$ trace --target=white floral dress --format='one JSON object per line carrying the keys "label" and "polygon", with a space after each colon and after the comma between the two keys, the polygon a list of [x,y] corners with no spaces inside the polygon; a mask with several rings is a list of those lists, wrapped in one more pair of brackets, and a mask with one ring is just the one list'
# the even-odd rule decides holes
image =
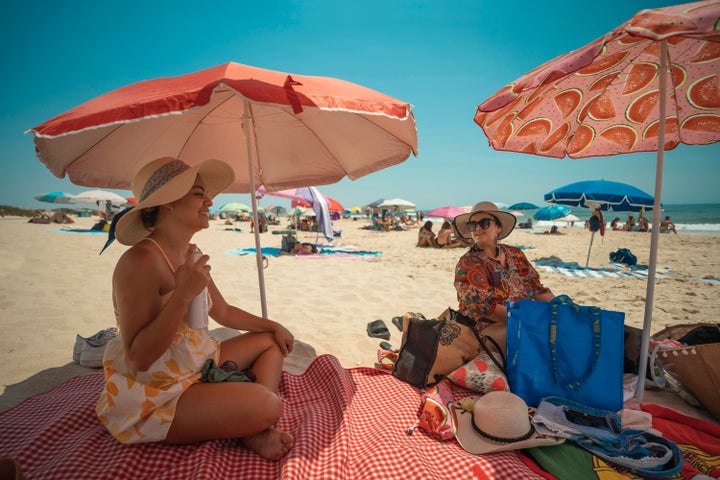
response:
{"label": "white floral dress", "polygon": [[[173,420],[180,395],[191,385],[199,381],[204,364],[208,358],[213,358],[217,364],[219,357],[219,345],[209,334],[207,326],[197,329],[189,328],[187,317],[181,322],[169,348],[145,371],[137,371],[128,363],[119,337],[108,343],[103,362],[105,386],[96,406],[96,415],[117,440],[124,444],[161,441],[165,439]],[[162,248],[153,241],[157,246],[173,272],[173,267]],[[168,301],[172,291],[162,297],[163,305]]]}

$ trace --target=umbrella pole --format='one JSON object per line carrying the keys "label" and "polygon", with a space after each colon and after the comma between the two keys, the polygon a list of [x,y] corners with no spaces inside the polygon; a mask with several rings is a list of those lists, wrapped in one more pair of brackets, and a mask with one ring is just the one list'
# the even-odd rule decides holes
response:
{"label": "umbrella pole", "polygon": [[595,232],[594,231],[591,233],[591,237],[588,252],[586,262],[586,268],[588,267],[589,263],[590,254],[593,242]]}
{"label": "umbrella pole", "polygon": [[[659,91],[660,102],[659,109],[659,129],[656,168],[656,175],[652,221],[651,241],[648,271],[647,286],[642,337],[639,363],[638,380],[636,390],[636,396],[639,401],[643,401],[647,365],[654,298],[654,293],[659,235],[663,167],[664,157],[665,131],[667,84],[667,79],[669,71],[667,53],[667,41],[662,39],[660,52]],[[651,372],[654,378],[655,373]]]}
{"label": "umbrella pole", "polygon": [[261,245],[259,233],[259,221],[257,211],[257,201],[255,193],[256,191],[254,172],[255,168],[253,160],[254,159],[250,131],[252,127],[252,118],[251,109],[249,101],[244,100],[243,128],[247,149],[247,154],[249,169],[249,178],[251,193],[251,202],[253,210],[254,232],[256,251],[256,257],[261,304],[262,317],[267,319],[267,307],[263,265],[264,259],[261,249]]}

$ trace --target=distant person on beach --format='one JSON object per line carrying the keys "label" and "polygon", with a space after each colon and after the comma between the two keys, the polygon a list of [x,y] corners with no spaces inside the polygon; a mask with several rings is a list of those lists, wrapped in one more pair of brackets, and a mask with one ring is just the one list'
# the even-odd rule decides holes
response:
{"label": "distant person on beach", "polygon": [[624,231],[632,231],[635,227],[635,221],[633,216],[629,214],[626,222],[623,228]]}
{"label": "distant person on beach", "polygon": [[[294,339],[291,333],[279,323],[259,317],[228,304],[210,276],[209,257],[201,253],[191,241],[195,233],[207,227],[211,199],[234,181],[232,168],[220,160],[209,160],[192,167],[177,159],[161,158],[146,164],[136,175],[131,184],[139,204],[122,214],[111,231],[120,243],[131,246],[118,260],[112,279],[112,295],[120,336],[108,344],[104,359],[105,386],[96,406],[97,416],[114,437],[124,444],[148,442],[185,444],[215,439],[238,438],[243,445],[267,459],[278,460],[292,448],[294,441],[292,434],[273,428],[282,413],[282,402],[277,394],[285,356],[292,351]],[[208,315],[225,327],[248,332],[219,342],[211,338],[208,329]]]}
{"label": "distant person on beach", "polygon": [[438,247],[436,236],[432,230],[433,222],[428,220],[424,224],[418,231],[418,238],[417,247],[430,247],[434,248]]}
{"label": "distant person on beach", "polygon": [[466,247],[471,245],[471,242],[461,238],[454,238],[454,234],[451,223],[448,221],[444,221],[441,228],[437,234],[436,241],[438,247],[443,248],[447,248]]}
{"label": "distant person on beach", "polygon": [[456,289],[460,313],[476,321],[479,332],[491,336],[504,348],[506,335],[506,310],[505,302],[523,299],[531,299],[548,302],[554,298],[554,294],[541,283],[539,275],[520,248],[498,243],[512,232],[516,223],[516,217],[508,212],[499,211],[493,202],[480,202],[473,206],[471,212],[457,216],[454,221],[456,230],[461,237],[473,240],[473,244],[456,264],[454,285]]}
{"label": "distant person on beach", "polygon": [[617,231],[622,230],[622,227],[619,226],[620,219],[619,217],[615,217],[611,223],[611,228],[613,231]]}
{"label": "distant person on beach", "polygon": [[676,234],[677,234],[677,232],[674,223],[670,220],[670,216],[666,216],[664,220],[660,222],[660,233],[668,233],[672,232]]}
{"label": "distant person on beach", "polygon": [[644,215],[640,215],[638,219],[638,231],[643,232],[647,232],[649,229],[649,223],[647,219]]}

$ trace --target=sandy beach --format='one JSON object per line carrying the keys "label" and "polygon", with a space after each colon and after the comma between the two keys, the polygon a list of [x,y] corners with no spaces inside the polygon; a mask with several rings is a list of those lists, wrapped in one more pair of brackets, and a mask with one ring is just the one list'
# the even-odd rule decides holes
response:
{"label": "sandy beach", "polygon": [[[343,234],[333,243],[383,253],[378,257],[290,256],[270,257],[265,276],[269,317],[286,325],[296,336],[295,352],[288,358],[286,370],[300,374],[317,354],[334,354],[346,368],[374,365],[379,341],[366,335],[367,323],[382,318],[391,330],[391,345],[400,346],[401,334],[391,323],[392,317],[411,311],[434,316],[456,303],[453,281],[454,266],[463,249],[424,249],[415,247],[418,230],[379,232],[362,229],[368,221],[346,219],[333,224]],[[0,412],[33,394],[50,389],[71,376],[99,372],[72,364],[72,351],[76,333],[86,337],[115,324],[111,300],[111,276],[116,261],[126,247],[116,243],[99,257],[106,235],[57,232],[65,228],[90,228],[98,218],[76,218],[75,225],[29,224],[26,218],[8,217],[0,219],[0,309],[3,335],[0,344]],[[719,285],[704,278],[720,276],[720,236],[663,234],[660,238],[653,332],[674,324],[717,320],[720,304]],[[210,257],[213,279],[230,302],[259,315],[261,311],[255,255],[226,255],[229,250],[255,245],[248,223],[235,223],[241,233],[214,219],[208,229],[197,234],[196,242]],[[626,312],[627,325],[642,327],[647,282],[640,278],[575,278],[538,269],[544,282],[555,294],[567,294],[578,303]],[[529,260],[555,256],[566,262],[585,264],[590,236],[588,230],[561,228],[562,235],[542,235],[543,227],[533,231],[515,230],[504,243],[524,247]],[[607,231],[604,237],[595,236],[590,259],[590,267],[608,267],[608,253],[622,247],[630,249],[642,264],[647,264],[650,240],[648,233]],[[280,247],[281,235],[261,234],[263,246]],[[211,331],[220,338],[234,334],[211,321]],[[300,231],[299,240],[315,242],[316,235]]]}

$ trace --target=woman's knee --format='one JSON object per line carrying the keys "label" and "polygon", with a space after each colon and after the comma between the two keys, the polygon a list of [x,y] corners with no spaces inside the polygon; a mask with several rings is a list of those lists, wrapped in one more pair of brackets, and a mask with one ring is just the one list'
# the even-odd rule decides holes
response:
{"label": "woman's knee", "polygon": [[258,411],[254,412],[253,417],[261,426],[263,429],[273,425],[279,420],[282,414],[282,401],[279,396],[267,388],[261,387],[253,400],[253,404],[258,406]]}

